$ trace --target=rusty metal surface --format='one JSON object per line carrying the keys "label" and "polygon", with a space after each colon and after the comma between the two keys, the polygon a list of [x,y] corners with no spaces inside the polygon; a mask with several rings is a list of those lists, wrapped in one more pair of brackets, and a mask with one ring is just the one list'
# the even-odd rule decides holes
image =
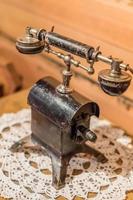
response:
{"label": "rusty metal surface", "polygon": [[64,95],[59,93],[56,89],[56,88],[60,83],[60,82],[53,78],[49,77],[45,77],[45,78],[38,81],[32,88],[28,97],[28,101],[30,105],[34,105],[34,108],[45,115],[54,122],[60,127],[69,126],[72,122],[72,120],[77,113],[85,112],[90,114],[91,115],[95,114],[93,115],[99,116],[99,108],[97,104],[89,100],[78,93],[79,92],[74,91],[70,94],[68,94]]}
{"label": "rusty metal surface", "polygon": [[107,161],[103,154],[90,147],[86,146],[86,141],[89,140],[92,142],[96,142],[97,136],[90,129],[90,119],[92,115],[99,116],[99,108],[97,104],[87,99],[81,95],[76,92],[72,92],[71,94],[62,94],[57,91],[57,86],[59,82],[53,78],[47,77],[37,82],[32,88],[30,92],[28,97],[28,101],[31,106],[32,113],[31,118],[32,118],[31,122],[32,136],[43,148],[45,148],[52,161],[53,175],[53,185],[58,189],[64,186],[65,182],[67,167],[72,156],[77,153],[83,152],[92,154],[96,157],[98,161],[104,162]]}
{"label": "rusty metal surface", "polygon": [[88,45],[77,41],[66,37],[61,35],[57,33],[52,32],[48,32],[46,35],[46,40],[48,40],[49,44],[54,46],[65,51],[67,51],[73,54],[81,57],[90,59],[94,50],[94,48]]}
{"label": "rusty metal surface", "polygon": [[[96,134],[90,130],[90,119],[92,115],[99,116],[99,107],[95,102],[88,101],[79,94],[74,92],[69,87],[70,80],[72,75],[71,70],[71,65],[82,68],[89,74],[95,74],[94,66],[95,62],[101,61],[110,65],[110,70],[102,70],[98,75],[99,83],[104,92],[112,96],[117,96],[125,92],[130,84],[132,77],[127,73],[122,71],[128,71],[133,74],[133,68],[116,58],[103,56],[98,47],[95,49],[88,45],[53,32],[53,27],[50,33],[43,29],[38,30],[27,26],[25,37],[17,39],[16,46],[18,51],[24,54],[32,54],[38,53],[38,47],[39,49],[39,53],[44,50],[45,52],[54,54],[54,55],[63,60],[67,68],[63,73],[63,82],[59,84],[55,79],[51,78],[42,79],[33,86],[28,97],[28,101],[31,106],[32,114],[31,128],[32,130],[32,137],[45,148],[52,160],[53,176],[53,185],[58,189],[64,186],[65,182],[67,168],[70,158],[76,153],[84,152],[93,154],[100,162],[106,162],[107,160],[104,155],[94,149],[86,146],[85,142],[88,140],[92,142],[95,142],[97,138]],[[75,55],[85,58],[89,65],[87,68],[69,54],[65,55],[52,49],[51,50],[51,45]]]}
{"label": "rusty metal surface", "polygon": [[[98,80],[102,90],[106,93],[111,96],[118,96],[125,92],[130,84],[132,77],[128,74],[130,73],[133,74],[133,68],[128,64],[124,64],[123,61],[116,58],[104,56],[103,56],[99,46],[95,49],[92,47],[88,45],[72,39],[53,32],[53,27],[51,32],[47,32],[46,30],[42,29],[38,30],[31,27],[27,27],[26,29],[26,33],[25,37],[21,38],[18,39],[16,43],[16,47],[20,53],[27,54],[32,54],[39,53],[44,50],[45,52],[54,54],[55,55],[59,58],[63,60],[67,66],[66,59],[69,56],[69,70],[67,67],[67,75],[69,71],[70,73],[70,68],[72,64],[77,67],[79,67],[83,69],[89,74],[94,74],[95,70],[94,71],[94,66],[95,62],[101,61],[110,65],[110,69],[108,71],[106,70],[102,70],[98,75]],[[64,55],[62,53],[54,51],[50,46],[54,46],[65,51],[70,53],[81,57],[86,59],[87,63],[89,63],[89,67],[86,67],[72,57],[72,55]],[[62,93],[70,91],[70,89],[63,83],[59,90]],[[66,75],[65,76],[65,82],[70,82],[70,76]],[[124,71],[126,71],[130,72],[128,73]],[[39,47],[39,51],[38,53],[38,49]],[[124,77],[123,79],[123,75],[124,73]]]}

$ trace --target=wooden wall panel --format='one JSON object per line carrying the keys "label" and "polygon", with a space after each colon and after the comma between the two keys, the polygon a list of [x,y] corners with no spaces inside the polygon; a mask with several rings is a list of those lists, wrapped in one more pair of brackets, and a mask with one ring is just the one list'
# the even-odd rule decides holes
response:
{"label": "wooden wall panel", "polygon": [[[25,0],[21,1],[15,0],[5,0],[0,2],[0,17],[2,20],[0,24],[1,45],[0,46],[0,55],[6,57],[6,59],[12,58],[17,70],[25,75],[25,88],[36,80],[41,77],[49,74],[56,77],[61,80],[60,72],[63,68],[63,64],[53,56],[42,54],[41,55],[29,56],[22,55],[17,52],[15,48],[15,38],[19,36],[24,32],[24,28],[28,25],[39,28],[41,27],[50,30],[51,26],[55,24],[55,31],[89,44],[96,46],[100,45],[102,50],[105,55],[113,55],[121,58],[133,65],[133,42],[132,38],[133,32],[133,7],[128,5],[124,0],[119,3],[113,0],[112,1],[98,0],[69,0],[65,1],[61,0]],[[132,124],[133,116],[133,82],[131,85],[129,90],[120,98],[114,97],[110,97],[103,93],[98,87],[96,82],[97,78],[97,73],[93,76],[89,77],[81,70],[74,69],[75,79],[72,80],[72,86],[78,90],[80,90],[82,94],[95,101],[101,106],[101,114],[111,120],[118,125],[122,126],[132,134],[133,130]],[[97,62],[96,67],[96,73],[102,68],[107,66]],[[29,73],[31,77],[27,77]],[[80,85],[78,84],[80,80]],[[80,70],[81,76],[79,73]],[[83,61],[84,65],[85,61]]]}

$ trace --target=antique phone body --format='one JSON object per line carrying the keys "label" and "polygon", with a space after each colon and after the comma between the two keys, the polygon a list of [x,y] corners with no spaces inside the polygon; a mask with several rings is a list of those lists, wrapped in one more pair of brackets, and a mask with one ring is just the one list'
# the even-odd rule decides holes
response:
{"label": "antique phone body", "polygon": [[[130,84],[132,78],[130,74],[124,71],[129,71],[133,74],[133,69],[127,64],[123,64],[123,62],[117,59],[103,56],[99,49],[99,47],[95,49],[88,45],[63,36],[53,32],[53,27],[50,33],[43,29],[38,30],[27,26],[26,34],[23,38],[19,38],[16,43],[16,47],[18,51],[24,54],[34,54],[42,52],[42,51],[53,54],[64,61],[66,68],[63,72],[63,82],[61,83],[51,77],[46,77],[38,81],[31,89],[28,97],[28,101],[31,106],[32,115],[31,122],[32,138],[40,144],[46,150],[52,161],[53,177],[53,185],[58,189],[64,186],[69,161],[74,154],[82,152],[94,154],[98,161],[105,163],[107,159],[103,154],[87,145],[86,144],[87,139],[88,141],[95,142],[97,138],[96,134],[90,129],[90,121],[92,114],[99,118],[99,106],[94,102],[87,99],[80,94],[72,90],[69,85],[71,77],[72,77],[71,66],[79,67],[86,71],[89,75],[94,74],[94,63],[100,61],[110,64],[112,68],[101,71],[98,76],[99,83],[104,92],[110,95],[115,96],[119,95],[126,91]],[[73,58],[72,55],[73,54],[85,59],[89,65],[88,67],[83,66],[81,63]],[[71,54],[65,55],[52,49],[51,46],[61,49]]]}

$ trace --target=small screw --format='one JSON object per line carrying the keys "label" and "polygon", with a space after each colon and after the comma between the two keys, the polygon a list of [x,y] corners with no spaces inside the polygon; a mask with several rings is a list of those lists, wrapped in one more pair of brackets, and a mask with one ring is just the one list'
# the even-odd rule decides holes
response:
{"label": "small screw", "polygon": [[96,141],[97,137],[95,133],[90,130],[86,132],[86,137],[89,141],[94,142]]}

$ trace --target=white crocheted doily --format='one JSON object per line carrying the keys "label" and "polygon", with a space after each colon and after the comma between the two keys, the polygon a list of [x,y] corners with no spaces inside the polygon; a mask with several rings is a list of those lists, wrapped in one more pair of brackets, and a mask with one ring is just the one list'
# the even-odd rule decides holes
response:
{"label": "white crocheted doily", "polygon": [[123,200],[126,196],[126,192],[133,189],[133,147],[131,138],[125,135],[124,131],[119,128],[112,126],[107,120],[100,120],[95,118],[91,120],[92,129],[96,131],[98,137],[97,141],[93,146],[105,154],[108,159],[108,162],[104,164],[98,163],[94,157],[84,154],[79,154],[72,158],[69,165],[67,183],[63,189],[59,190],[54,189],[51,184],[52,179],[51,172],[51,161],[49,157],[38,150],[32,149],[28,149],[14,153],[10,151],[10,147],[17,141],[31,133],[30,126],[30,110],[23,110],[15,114],[4,114],[0,119],[0,196],[17,200],[28,200],[35,199],[33,200],[55,199],[61,196],[69,200],[71,200],[78,196],[84,199],[97,200]]}

